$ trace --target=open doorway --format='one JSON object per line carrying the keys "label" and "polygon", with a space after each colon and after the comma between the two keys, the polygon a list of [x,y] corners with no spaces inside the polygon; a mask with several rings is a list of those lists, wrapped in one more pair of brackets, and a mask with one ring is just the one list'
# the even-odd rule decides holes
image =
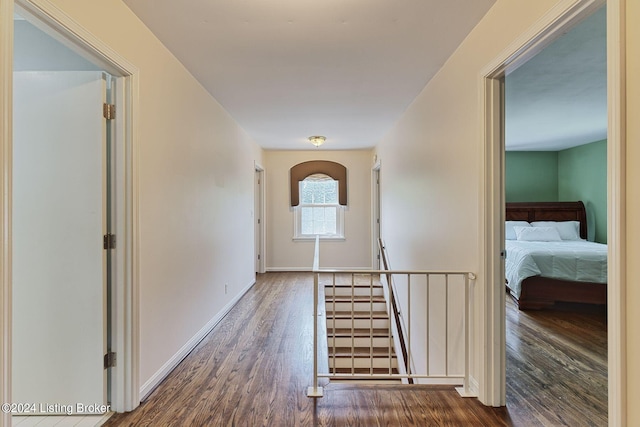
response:
{"label": "open doorway", "polygon": [[548,411],[538,411],[542,424],[577,424],[586,418],[598,425],[607,424],[607,326],[606,315],[607,279],[607,105],[606,9],[602,7],[564,33],[538,54],[505,76],[505,180],[506,226],[505,230],[506,336],[506,407],[528,401],[528,393],[537,395],[537,405],[546,407]]}
{"label": "open doorway", "polygon": [[[479,394],[482,401],[496,406],[505,404],[505,380],[503,367],[505,358],[505,338],[504,225],[505,200],[504,186],[504,76],[517,68],[534,56],[562,34],[589,16],[603,5],[605,1],[593,0],[583,0],[551,10],[515,42],[512,47],[498,56],[485,67],[481,74],[484,101],[481,108],[483,119],[485,180],[482,186],[483,198],[481,202],[484,219],[482,248],[485,254],[484,263],[488,284],[484,300],[487,308],[486,315],[485,356],[487,377],[492,379]],[[608,286],[607,293],[608,355],[608,413],[610,423],[619,424],[625,410],[624,369],[624,337],[621,333],[625,312],[622,297],[626,283],[622,274],[626,267],[623,248],[625,224],[622,206],[624,198],[624,160],[623,156],[625,119],[621,107],[625,101],[623,68],[624,46],[619,29],[624,27],[624,9],[618,1],[607,1],[607,90],[608,136],[607,140],[608,222]]]}
{"label": "open doorway", "polygon": [[[112,245],[103,247],[102,238],[113,235],[112,167],[113,128],[112,118],[104,115],[104,105],[111,105],[115,90],[114,78],[61,44],[17,14],[14,19],[12,244],[13,301],[12,392],[14,402],[41,402],[27,412],[43,415],[104,415],[110,406],[108,366],[103,361],[112,350],[109,321],[113,264]],[[95,402],[86,407],[82,402]]]}
{"label": "open doorway", "polygon": [[[114,144],[108,150],[115,172],[110,178],[101,174],[110,167],[101,164],[108,158],[101,155],[99,169],[101,187],[110,186],[112,204],[94,215],[100,218],[101,225],[108,215],[112,216],[113,229],[106,232],[118,237],[118,243],[110,252],[112,268],[101,268],[100,281],[109,274],[113,287],[112,299],[108,304],[104,286],[99,288],[103,308],[99,317],[107,318],[100,327],[112,326],[112,332],[98,334],[104,348],[117,354],[116,366],[103,372],[104,363],[115,360],[111,354],[99,354],[101,396],[110,395],[110,403],[100,399],[87,408],[83,399],[81,409],[84,413],[93,412],[103,413],[102,408],[95,409],[104,402],[110,404],[110,410],[123,411],[134,409],[139,403],[137,325],[137,210],[137,171],[133,168],[137,153],[132,130],[137,102],[133,95],[137,88],[137,69],[107,47],[52,4],[25,0],[0,0],[2,40],[14,41],[13,11],[17,13],[15,18],[44,32],[45,37],[29,28],[31,36],[38,38],[48,47],[60,43],[69,49],[62,55],[68,59],[75,56],[75,67],[83,63],[81,73],[92,73],[99,77],[94,81],[97,86],[110,86],[115,110],[109,106],[107,114],[113,118],[113,125],[108,127]],[[3,126],[1,141],[3,152],[10,155],[2,156],[0,168],[3,178],[2,225],[4,233],[12,229],[11,216],[6,214],[21,208],[13,203],[19,196],[10,185],[11,170],[18,165],[11,154],[14,143],[13,106],[12,97],[14,80],[19,85],[21,78],[14,78],[14,62],[18,67],[17,72],[26,72],[24,67],[34,67],[34,63],[20,63],[19,53],[12,43],[3,43],[0,53],[4,60],[0,61],[3,90],[0,94]],[[12,320],[14,313],[9,295],[13,292],[11,253],[21,248],[13,248],[9,234],[3,233],[2,268],[2,293],[3,319],[0,361],[4,379],[0,393],[8,402],[13,388],[11,374],[16,356],[11,357],[16,333]],[[26,155],[27,163],[34,161],[31,155],[41,155],[40,161],[46,161],[46,151],[30,150],[17,155]],[[106,256],[103,228],[96,242],[101,258]],[[69,413],[66,408],[45,407],[43,411],[51,413]],[[12,413],[0,414],[1,424],[10,426]],[[55,361],[48,361],[47,366],[52,370],[56,370]],[[113,248],[115,239],[109,237],[107,247]],[[41,59],[53,60],[49,50]],[[34,121],[29,125],[35,129],[39,128],[39,122]],[[105,107],[99,106],[98,111],[101,117]],[[99,190],[102,208],[104,192]],[[111,74],[115,78],[108,78],[102,71]],[[51,72],[69,72],[57,68]],[[75,404],[71,412],[80,412]]]}

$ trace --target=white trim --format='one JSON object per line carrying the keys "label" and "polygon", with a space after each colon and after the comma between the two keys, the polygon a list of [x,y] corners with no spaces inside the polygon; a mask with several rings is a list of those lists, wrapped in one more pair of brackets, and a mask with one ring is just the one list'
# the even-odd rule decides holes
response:
{"label": "white trim", "polygon": [[[119,411],[130,411],[139,405],[138,291],[139,274],[138,267],[139,228],[138,223],[138,156],[136,120],[139,102],[138,87],[138,69],[71,18],[49,0],[16,0],[15,5],[21,14],[34,18],[32,23],[103,68],[114,76],[119,76],[117,85],[123,88],[119,94],[124,96],[121,117],[125,118],[125,125],[117,128],[116,133],[124,139],[123,148],[116,161],[116,169],[121,173],[115,177],[118,184],[116,189],[118,210],[116,220],[119,236],[116,252],[117,273],[114,283],[114,304],[120,315],[114,319],[114,342],[119,352],[117,367],[112,369],[112,409]],[[9,126],[4,126],[3,149],[10,147],[11,90],[9,84],[9,92],[4,86],[2,103],[6,108],[2,115],[2,120],[8,120]],[[2,40],[12,43],[13,35],[12,26],[2,24]],[[12,62],[4,60],[0,72],[4,76],[12,76]],[[11,156],[4,156],[3,173],[9,173],[11,165]],[[3,188],[3,200],[10,200],[10,187],[7,182]],[[0,0],[3,12],[13,6],[12,0]],[[10,281],[5,281],[2,288],[3,293],[10,292]],[[10,240],[7,234],[3,239],[3,247],[10,249]],[[3,228],[10,229],[9,218],[2,218]],[[8,342],[9,331],[3,331],[2,343]],[[5,345],[2,349],[4,355],[10,355],[10,347]],[[10,373],[10,365],[3,359],[3,369]],[[4,268],[5,274],[10,275],[10,269]],[[2,208],[10,211],[10,204]],[[9,401],[8,395],[2,401]],[[4,50],[1,57],[6,58]],[[12,45],[9,50],[12,54]]]}
{"label": "white trim", "polygon": [[[259,244],[258,253],[260,254],[260,258],[258,261],[258,268],[257,273],[265,273],[266,257],[266,222],[265,218],[266,214],[266,175],[264,167],[258,163],[254,161],[254,173],[258,173],[260,181],[259,190],[259,194],[255,194],[255,175],[254,178],[254,206],[258,201],[256,216],[261,219],[261,226],[256,234],[255,239]],[[254,220],[254,227],[255,225],[255,218]]]}
{"label": "white trim", "polygon": [[218,313],[190,339],[183,346],[177,353],[173,356],[154,374],[150,378],[140,389],[141,400],[144,401],[153,391],[177,366],[219,323],[240,300],[255,284],[256,280],[254,279]]}
{"label": "white trim", "polygon": [[[0,335],[0,382],[0,403],[12,402],[11,395],[11,334],[12,302],[11,283],[12,279],[11,260],[11,197],[12,139],[12,105],[13,71],[12,59],[13,53],[13,0],[0,0],[0,186],[2,193],[0,198]],[[11,414],[0,411],[0,427],[11,426]]]}
{"label": "white trim", "polygon": [[607,0],[607,52],[608,134],[607,152],[608,202],[608,327],[608,422],[610,426],[627,426],[627,390],[626,299],[626,180],[626,162],[625,158],[626,134],[626,0]]}
{"label": "white trim", "polygon": [[480,370],[477,374],[480,401],[487,405],[505,406],[505,325],[503,279],[504,269],[500,254],[504,245],[504,232],[502,224],[504,217],[504,175],[503,124],[502,80],[505,74],[514,70],[543,49],[561,34],[604,4],[604,0],[561,0],[486,66],[479,75],[480,105],[480,133],[483,137],[483,152],[480,168],[483,177],[480,181],[479,202],[480,221],[479,230],[479,247],[482,263],[480,270],[484,285],[479,291],[474,319],[484,325],[477,340]]}
{"label": "white trim", "polygon": [[[504,141],[501,126],[504,115],[503,106],[504,85],[503,79],[483,79],[482,107],[483,115],[487,117],[482,135],[493,143],[485,145],[484,160],[485,168],[492,175],[480,183],[484,185],[481,192],[480,204],[487,200],[486,204],[480,209],[481,231],[480,253],[482,254],[485,289],[483,294],[478,286],[480,294],[476,299],[479,305],[475,307],[485,326],[481,331],[483,337],[474,341],[479,348],[472,353],[480,355],[478,378],[480,386],[478,392],[478,399],[486,405],[497,406],[504,406],[506,402],[505,360],[506,361],[504,340],[505,334],[505,305],[504,292],[495,284],[504,282],[504,263],[500,255],[504,246],[504,230],[502,226],[504,206],[504,198],[502,181],[504,169],[503,159]],[[499,171],[498,176],[493,176],[494,171]]]}
{"label": "white trim", "polygon": [[[372,249],[371,256],[372,268],[376,269],[380,269],[379,249],[378,244],[378,238],[381,238],[381,228],[382,224],[381,220],[382,216],[381,211],[382,206],[381,202],[380,179],[381,164],[377,156],[374,156],[374,164],[372,168],[371,175],[371,223]],[[378,224],[376,223],[376,219],[381,222]]]}
{"label": "white trim", "polygon": [[49,0],[15,0],[16,10],[22,15],[29,15],[35,19],[30,22],[65,45],[104,69],[111,74],[127,76],[138,73],[138,69],[132,64],[110,47],[75,21],[68,15]]}

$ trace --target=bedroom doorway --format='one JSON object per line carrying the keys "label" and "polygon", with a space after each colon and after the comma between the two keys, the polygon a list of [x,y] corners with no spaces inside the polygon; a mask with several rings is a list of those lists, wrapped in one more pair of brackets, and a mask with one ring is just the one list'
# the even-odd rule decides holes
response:
{"label": "bedroom doorway", "polygon": [[[485,315],[486,333],[484,342],[488,350],[485,356],[486,375],[492,380],[480,393],[481,401],[501,407],[505,402],[505,372],[503,368],[505,357],[505,322],[504,243],[505,175],[504,76],[514,71],[563,34],[598,10],[606,2],[598,0],[583,0],[551,10],[515,42],[513,48],[497,57],[484,68],[481,81],[484,98],[482,105],[483,131],[485,136],[484,157],[485,181],[482,188],[485,197],[481,203],[484,219],[482,251],[486,254],[484,264],[489,285],[485,296],[486,310]],[[624,9],[618,0],[609,0],[607,4],[607,110],[608,118],[607,143],[608,219],[608,311],[607,315],[608,353],[608,415],[610,424],[618,425],[625,411],[624,388],[625,369],[623,349],[624,337],[621,332],[624,321],[624,306],[621,296],[625,285],[623,273],[625,267],[623,243],[625,224],[622,206],[624,198],[624,159],[623,154],[624,132],[624,116],[621,109],[625,98],[623,69],[624,47],[619,29],[624,27]]]}
{"label": "bedroom doorway", "polygon": [[[606,8],[602,6],[566,30],[541,51],[515,69],[504,74],[504,143],[506,220],[522,220],[505,229],[506,337],[506,405],[524,398],[520,391],[525,383],[538,395],[542,406],[553,408],[553,414],[544,414],[544,424],[557,424],[561,419],[573,425],[584,415],[598,424],[607,424],[607,324],[606,320],[607,272],[607,89]],[[575,365],[590,371],[588,378],[575,374]],[[544,372],[527,371],[526,367],[546,366]],[[535,235],[547,231],[558,231],[558,236]],[[553,406],[564,395],[563,404]]]}
{"label": "bedroom doorway", "polygon": [[[550,295],[540,292],[533,296],[527,290],[536,291],[538,285],[529,288],[527,277],[539,275],[572,281],[606,284],[607,204],[607,68],[606,41],[606,8],[602,6],[558,37],[541,51],[517,68],[506,73],[504,80],[505,140],[505,200],[507,207],[507,220],[525,220],[507,224],[515,226],[517,231],[532,232],[541,231],[540,226],[551,226],[559,230],[563,241],[576,241],[574,250],[599,253],[597,262],[589,256],[576,261],[564,254],[561,262],[545,262],[537,255],[538,263],[531,262],[527,272],[515,269],[515,256],[507,257],[507,287],[511,295],[522,307],[547,304],[560,303],[606,302],[606,286],[593,286],[593,292],[598,292],[601,298],[582,298],[578,295],[564,295],[562,291],[572,289],[563,283],[549,285]],[[522,242],[511,227],[507,227],[506,240],[507,254],[519,255],[525,245],[536,245]],[[579,226],[569,235],[556,227],[573,225],[561,221],[579,221]],[[580,211],[572,205],[551,205],[551,203],[582,202]],[[539,226],[531,230],[517,227],[530,224]],[[546,249],[553,250],[555,243],[549,242]],[[579,247],[581,239],[590,242]],[[529,233],[530,238],[536,238],[535,234]]]}
{"label": "bedroom doorway", "polygon": [[[506,330],[507,338],[506,365],[506,404],[525,398],[520,391],[523,383],[530,383],[542,406],[558,401],[559,394],[566,396],[555,411],[570,424],[581,422],[572,417],[572,410],[598,424],[607,424],[607,323],[606,319],[607,275],[607,89],[606,8],[602,6],[562,34],[528,61],[504,76],[505,188],[506,220],[524,220],[509,223],[527,227],[505,228]],[[549,232],[557,229],[560,242],[536,240],[554,240],[554,236],[534,236],[534,232],[547,230],[550,226]],[[580,366],[589,371],[588,377],[581,376],[574,366]],[[544,423],[556,424],[559,420],[549,413]],[[525,370],[534,366],[545,366],[545,373]],[[534,242],[520,240],[527,231]],[[550,276],[557,280],[542,279]]]}

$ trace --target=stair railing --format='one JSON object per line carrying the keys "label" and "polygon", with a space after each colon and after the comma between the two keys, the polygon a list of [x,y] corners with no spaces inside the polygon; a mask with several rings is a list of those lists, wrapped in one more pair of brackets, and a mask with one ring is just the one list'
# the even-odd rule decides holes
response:
{"label": "stair railing", "polygon": [[[394,324],[397,335],[404,368],[407,374],[411,374],[411,367],[405,338],[407,335],[400,318],[400,312],[398,307],[398,303],[392,280],[393,279],[393,275],[389,273],[385,274],[388,291],[390,306],[392,311],[393,317],[391,318]],[[388,258],[382,238],[378,238],[378,245],[384,270],[389,271],[390,270]],[[407,381],[409,384],[413,384],[413,378],[409,377],[408,376]]]}
{"label": "stair railing", "polygon": [[[475,280],[475,274],[468,272],[454,271],[400,270],[388,270],[388,259],[383,270],[357,270],[320,268],[319,258],[320,252],[320,238],[316,237],[313,265],[313,304],[314,309],[313,332],[313,385],[306,390],[309,397],[323,397],[323,387],[319,386],[319,378],[327,378],[331,380],[382,379],[399,379],[422,384],[443,384],[460,385],[455,389],[463,396],[476,396],[470,387],[469,377],[470,355],[469,343],[470,331],[470,313],[469,298],[470,288]],[[356,372],[353,363],[351,373],[319,372],[319,323],[323,317],[325,300],[320,300],[320,275],[331,277],[331,284],[335,289],[336,277],[349,276],[353,288],[356,276],[368,276],[371,283],[382,276],[386,278],[388,304],[396,320],[399,342],[405,341],[401,349],[403,359],[406,360],[404,372],[393,373],[390,361],[388,373],[375,373],[372,360],[369,372]],[[450,306],[462,307],[462,313],[458,316],[457,325],[463,329],[451,339],[452,329],[450,318],[456,316],[450,312]],[[451,367],[451,354],[459,355],[461,350],[464,354],[462,363],[458,362],[457,370]],[[415,350],[421,353],[420,366],[416,366]],[[426,299],[422,301],[412,300],[412,292]],[[413,340],[423,341],[421,348],[416,348]],[[424,309],[417,313],[415,321],[411,314],[420,308]],[[437,296],[444,300],[443,305],[438,305]],[[373,361],[373,343],[370,357]],[[434,369],[431,365],[439,365],[439,369]],[[460,297],[460,285],[464,288]],[[419,319],[420,312],[425,319]],[[391,325],[388,336],[392,335]],[[425,320],[416,325],[417,320]],[[352,320],[351,330],[355,327]],[[327,327],[323,321],[322,327]],[[352,314],[354,310],[352,302]],[[335,297],[333,303],[335,308]]]}

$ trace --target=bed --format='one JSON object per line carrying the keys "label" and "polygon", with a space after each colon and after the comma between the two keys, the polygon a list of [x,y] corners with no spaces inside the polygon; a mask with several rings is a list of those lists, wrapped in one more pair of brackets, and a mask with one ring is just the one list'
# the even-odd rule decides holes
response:
{"label": "bed", "polygon": [[[505,227],[506,243],[505,277],[507,289],[518,304],[519,309],[540,309],[554,307],[561,303],[573,303],[606,304],[607,288],[607,249],[606,245],[586,241],[587,233],[586,211],[583,202],[547,202],[525,203],[506,203]],[[539,229],[530,231],[529,227]],[[531,227],[531,223],[535,223],[535,227]]]}

